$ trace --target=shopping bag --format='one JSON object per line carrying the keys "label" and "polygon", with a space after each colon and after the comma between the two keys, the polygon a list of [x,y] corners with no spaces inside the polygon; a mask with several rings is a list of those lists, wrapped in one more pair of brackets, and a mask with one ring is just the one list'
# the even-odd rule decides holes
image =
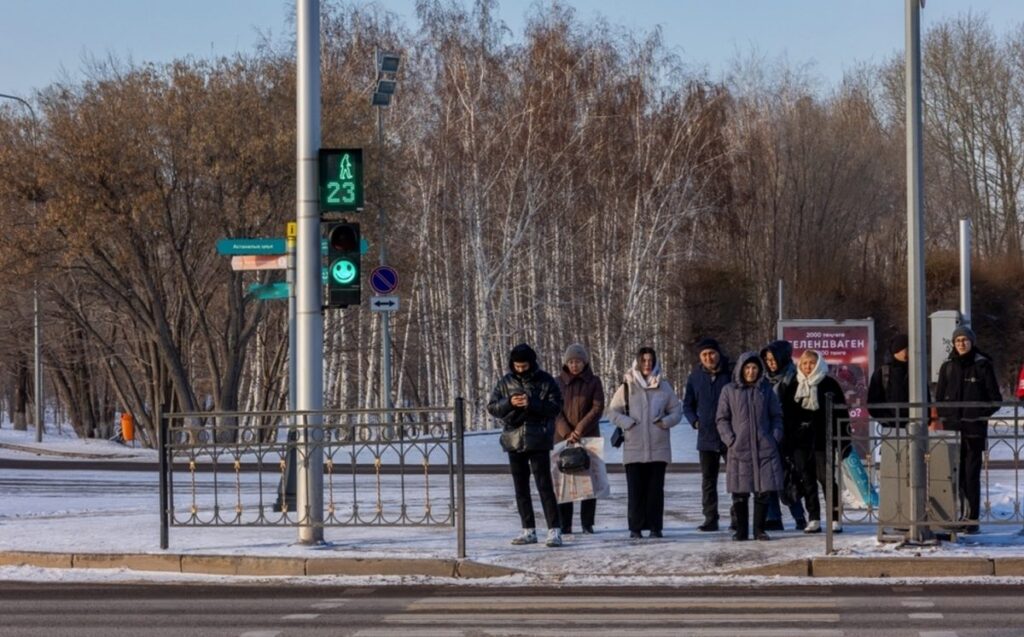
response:
{"label": "shopping bag", "polygon": [[558,459],[562,451],[568,445],[565,441],[558,443],[551,452],[552,477],[555,494],[559,503],[573,502],[592,499],[606,498],[610,496],[610,486],[607,475],[607,470],[603,459],[604,439],[600,437],[581,438],[578,446],[587,450],[590,460],[590,465],[586,472],[580,473],[564,473],[559,470]]}
{"label": "shopping bag", "polygon": [[857,502],[866,509],[868,504],[873,508],[879,508],[879,496],[877,490],[871,485],[858,452],[854,449],[842,462],[842,468],[847,489]]}

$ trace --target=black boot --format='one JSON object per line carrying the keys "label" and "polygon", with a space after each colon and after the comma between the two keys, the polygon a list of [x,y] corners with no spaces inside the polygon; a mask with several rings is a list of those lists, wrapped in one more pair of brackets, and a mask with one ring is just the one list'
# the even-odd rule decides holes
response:
{"label": "black boot", "polygon": [[[770,540],[770,536],[765,531],[767,523],[766,521],[768,506],[768,494],[757,494],[754,498],[754,515],[753,532],[755,539],[762,541]],[[778,524],[781,529],[781,521]]]}
{"label": "black boot", "polygon": [[749,535],[748,520],[749,516],[748,509],[748,494],[733,494],[733,504],[731,508],[735,530],[732,539],[738,541],[744,541],[749,539]]}

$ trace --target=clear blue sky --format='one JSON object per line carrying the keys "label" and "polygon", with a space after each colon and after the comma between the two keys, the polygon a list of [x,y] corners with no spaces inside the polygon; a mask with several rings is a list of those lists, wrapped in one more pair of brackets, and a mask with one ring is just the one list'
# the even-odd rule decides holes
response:
{"label": "clear blue sky", "polygon": [[[23,96],[62,78],[80,79],[84,56],[111,57],[137,62],[163,62],[187,55],[205,57],[251,50],[261,34],[270,34],[276,41],[291,31],[286,16],[294,14],[294,0],[0,0],[0,91]],[[903,0],[569,0],[581,20],[589,21],[600,13],[614,23],[637,30],[647,30],[661,24],[667,44],[677,50],[691,67],[707,67],[715,77],[737,55],[754,51],[773,60],[784,56],[791,64],[813,64],[813,72],[827,82],[834,82],[859,61],[878,62],[903,48]],[[968,11],[987,16],[999,33],[1024,23],[1024,0],[928,0],[922,15],[923,27]],[[501,0],[500,17],[519,35],[533,0]],[[415,0],[381,0],[377,3],[413,22]]]}

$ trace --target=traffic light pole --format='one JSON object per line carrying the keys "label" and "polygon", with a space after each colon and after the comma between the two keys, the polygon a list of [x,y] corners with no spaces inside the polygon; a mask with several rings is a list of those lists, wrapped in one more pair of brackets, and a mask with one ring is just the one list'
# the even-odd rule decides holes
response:
{"label": "traffic light pole", "polygon": [[318,156],[320,144],[320,27],[319,0],[297,0],[297,144],[296,148],[297,176],[296,321],[297,354],[296,369],[296,406],[298,411],[306,413],[304,427],[299,428],[297,504],[299,523],[299,544],[323,544],[323,455],[319,445],[323,439],[321,412],[323,401],[323,323],[321,301],[320,215],[318,189]]}

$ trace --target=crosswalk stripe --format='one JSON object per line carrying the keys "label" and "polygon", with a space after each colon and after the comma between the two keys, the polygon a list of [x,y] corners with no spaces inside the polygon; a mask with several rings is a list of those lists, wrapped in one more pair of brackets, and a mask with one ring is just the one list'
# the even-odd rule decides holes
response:
{"label": "crosswalk stripe", "polygon": [[419,613],[413,612],[389,615],[382,619],[383,623],[398,625],[413,624],[475,625],[482,624],[492,627],[501,625],[520,626],[546,626],[559,625],[567,627],[617,624],[622,625],[702,624],[791,623],[811,622],[820,623],[838,623],[840,619],[839,613],[753,613],[733,614],[711,613],[663,614],[621,614],[576,616],[577,608],[557,613],[533,613],[526,615],[515,613],[483,613],[464,615],[453,615],[445,613]]}
{"label": "crosswalk stripe", "polygon": [[[844,637],[846,633],[842,630],[814,628],[760,628],[744,629],[740,633],[736,627],[726,628],[695,628],[674,627],[670,628],[645,628],[643,632],[645,637]],[[402,637],[465,637],[469,635],[476,637],[506,637],[519,636],[523,634],[522,628],[473,628],[467,632],[456,629],[402,627]],[[531,628],[529,634],[533,637],[563,637],[574,634],[570,626],[559,628]],[[588,628],[585,633],[575,633],[591,637],[621,637],[624,633],[624,627],[612,628]],[[369,628],[355,632],[355,637],[395,637],[395,628]]]}
{"label": "crosswalk stripe", "polygon": [[[617,597],[585,598],[572,598],[571,608],[575,610],[589,610],[613,607],[621,610],[642,609],[683,609],[696,608],[719,609],[770,609],[789,608],[830,609],[838,607],[838,600],[818,597],[744,597],[729,599],[701,599],[673,597],[652,597],[629,599]],[[558,597],[514,597],[483,596],[479,597],[445,597],[423,598],[410,603],[407,610],[480,610],[495,609],[503,611],[566,609],[566,600]]]}

